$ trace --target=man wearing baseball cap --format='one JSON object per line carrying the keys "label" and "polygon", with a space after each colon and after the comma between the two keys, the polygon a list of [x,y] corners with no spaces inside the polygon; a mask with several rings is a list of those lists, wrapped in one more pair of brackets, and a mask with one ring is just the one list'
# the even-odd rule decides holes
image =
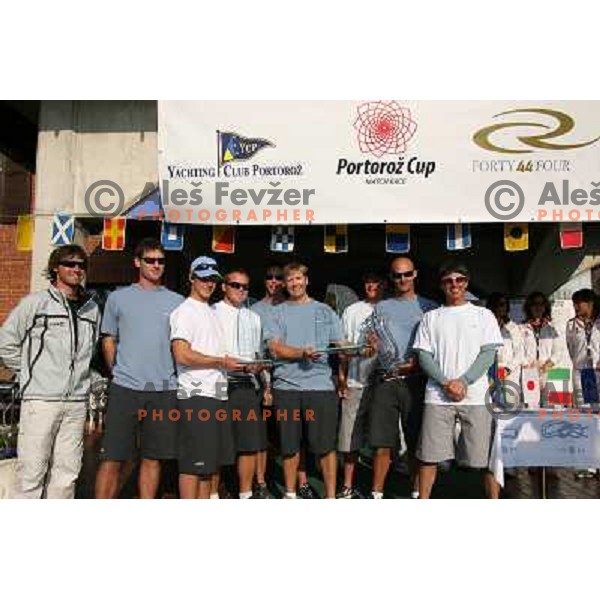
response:
{"label": "man wearing baseball cap", "polygon": [[[429,499],[436,476],[438,463],[456,458],[461,465],[484,471],[487,495],[497,498],[497,486],[492,486],[492,475],[487,471],[492,431],[492,416],[485,404],[485,397],[489,390],[487,372],[495,357],[496,350],[504,344],[497,320],[491,311],[467,302],[466,295],[470,277],[466,266],[460,263],[448,262],[440,268],[439,281],[445,296],[445,305],[425,314],[418,329],[413,347],[418,353],[420,365],[428,376],[422,427],[417,456],[421,462],[419,472],[419,494],[422,499]],[[455,450],[455,425],[457,418],[461,425],[460,436]]]}
{"label": "man wearing baseball cap", "polygon": [[188,499],[200,498],[207,499],[216,496],[211,495],[211,480],[215,480],[221,466],[234,464],[235,452],[232,429],[227,407],[227,371],[241,370],[243,366],[237,360],[226,355],[224,333],[213,308],[209,302],[221,277],[215,260],[201,255],[193,261],[190,268],[191,295],[170,315],[171,341],[178,374],[178,406],[179,410],[177,455],[179,467],[179,486],[181,498]]}

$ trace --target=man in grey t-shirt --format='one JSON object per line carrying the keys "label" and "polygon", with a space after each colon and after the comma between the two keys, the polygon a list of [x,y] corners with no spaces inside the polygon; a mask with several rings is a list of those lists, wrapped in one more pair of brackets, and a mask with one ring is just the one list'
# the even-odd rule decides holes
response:
{"label": "man in grey t-shirt", "polygon": [[161,283],[165,268],[165,254],[160,242],[147,237],[135,249],[135,265],[139,270],[139,278],[135,284],[111,293],[107,301],[101,328],[104,357],[113,377],[110,387],[105,431],[100,451],[101,462],[96,479],[96,498],[114,498],[118,493],[118,481],[124,463],[135,458],[138,435],[142,458],[139,477],[139,494],[141,498],[155,498],[160,478],[161,461],[176,458],[176,423],[169,419],[169,411],[176,408],[177,392],[177,381],[170,343],[169,315],[183,301],[183,297],[163,287]]}
{"label": "man in grey t-shirt", "polygon": [[264,329],[264,337],[273,356],[277,361],[273,373],[273,382],[276,417],[279,428],[286,491],[285,498],[296,499],[296,481],[303,434],[305,430],[309,450],[318,456],[324,479],[327,498],[334,498],[336,490],[336,443],[338,404],[331,367],[323,350],[331,344],[343,345],[343,334],[340,320],[331,308],[310,298],[307,293],[308,277],[308,267],[298,263],[291,263],[284,268],[284,279],[290,299],[274,307],[266,321]]}
{"label": "man in grey t-shirt", "polygon": [[[369,443],[376,449],[373,464],[373,476],[372,497],[380,500],[383,496],[383,489],[391,461],[391,451],[397,446],[400,432],[400,421],[407,448],[411,478],[411,491],[416,493],[417,485],[416,479],[417,469],[415,454],[421,426],[425,380],[412,349],[415,335],[423,314],[436,308],[437,304],[416,294],[415,287],[417,271],[412,260],[407,257],[400,257],[393,260],[390,266],[390,277],[394,286],[394,296],[377,304],[375,308],[373,318],[379,321],[380,336],[377,341],[379,364],[376,374],[369,419]],[[383,339],[383,331],[388,339]]]}

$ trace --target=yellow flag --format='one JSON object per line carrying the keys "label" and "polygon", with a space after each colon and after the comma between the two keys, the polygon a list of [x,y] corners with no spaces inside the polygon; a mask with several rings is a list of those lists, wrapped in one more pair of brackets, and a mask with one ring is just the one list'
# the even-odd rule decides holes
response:
{"label": "yellow flag", "polygon": [[32,251],[33,247],[34,221],[33,215],[22,215],[17,217],[17,229],[16,240],[17,250],[25,252],[28,251]]}
{"label": "yellow flag", "polygon": [[348,253],[348,238],[347,225],[343,224],[344,225],[325,225],[324,234],[324,249],[325,253]]}
{"label": "yellow flag", "polygon": [[528,223],[504,223],[504,246],[506,251],[510,252],[527,250],[529,246]]}

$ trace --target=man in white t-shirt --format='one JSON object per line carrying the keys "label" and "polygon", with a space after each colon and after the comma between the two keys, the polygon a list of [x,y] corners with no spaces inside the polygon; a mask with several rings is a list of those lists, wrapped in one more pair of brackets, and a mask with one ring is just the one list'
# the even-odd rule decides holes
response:
{"label": "man in white t-shirt", "polygon": [[[266,449],[266,425],[262,415],[261,398],[256,378],[260,365],[249,365],[245,371],[228,372],[228,400],[232,423],[238,470],[240,499],[248,499],[252,497],[252,487],[258,454]],[[243,361],[256,361],[261,355],[262,336],[261,317],[244,306],[247,302],[250,280],[248,273],[242,269],[236,269],[226,274],[222,286],[225,298],[213,306],[224,334],[225,348],[227,354]]]}
{"label": "man in white t-shirt", "polygon": [[179,469],[179,481],[180,497],[186,499],[211,499],[211,479],[217,475],[221,466],[234,464],[235,452],[230,417],[227,405],[227,372],[244,369],[237,359],[227,356],[223,332],[215,311],[208,303],[221,277],[215,260],[208,257],[199,257],[192,262],[190,269],[191,292],[189,297],[171,313],[170,319],[172,348],[178,375],[178,408],[179,412],[177,453]]}
{"label": "man in white t-shirt", "polygon": [[[361,498],[354,488],[355,471],[358,452],[363,445],[366,423],[366,415],[368,407],[368,393],[367,386],[376,361],[376,357],[364,357],[358,356],[347,360],[341,360],[338,375],[338,393],[341,398],[341,416],[338,437],[338,451],[343,454],[344,466],[344,480],[342,490],[337,494],[337,498],[344,499]],[[383,292],[383,279],[375,273],[368,273],[363,277],[364,287],[364,300],[353,303],[342,313],[342,325],[344,336],[351,344],[358,344],[364,336],[363,327],[365,321],[372,313],[375,306],[381,299]]]}
{"label": "man in white t-shirt", "polygon": [[[471,304],[465,299],[470,276],[467,268],[459,263],[446,263],[440,270],[439,278],[446,305],[425,314],[418,328],[413,348],[418,352],[420,365],[428,376],[425,398],[425,406],[417,456],[421,462],[419,470],[419,497],[429,499],[436,476],[438,463],[455,458],[464,466],[487,470],[492,432],[492,415],[485,402],[489,389],[487,372],[494,360],[496,350],[504,344],[495,316],[488,309]],[[497,496],[497,486],[493,486],[493,476],[486,470],[486,488],[488,496]],[[455,427],[457,418],[462,426],[455,453]]]}

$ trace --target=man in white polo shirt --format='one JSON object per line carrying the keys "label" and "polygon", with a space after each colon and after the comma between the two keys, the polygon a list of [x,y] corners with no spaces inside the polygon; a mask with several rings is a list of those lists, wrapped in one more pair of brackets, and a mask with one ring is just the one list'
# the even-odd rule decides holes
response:
{"label": "man in white polo shirt", "polygon": [[217,475],[221,466],[234,464],[235,452],[230,420],[227,407],[227,372],[244,368],[237,360],[226,355],[223,331],[216,316],[216,311],[208,304],[220,278],[215,259],[207,257],[199,257],[192,262],[190,269],[191,294],[170,316],[172,347],[178,374],[178,406],[179,412],[177,453],[179,468],[179,486],[181,498],[188,499],[200,498],[208,500],[211,496],[211,479]]}
{"label": "man in white polo shirt", "polygon": [[413,347],[418,353],[420,365],[428,376],[425,398],[425,406],[417,456],[421,462],[419,470],[419,497],[429,499],[436,476],[438,463],[455,458],[455,432],[456,418],[460,421],[461,427],[456,456],[458,462],[464,466],[486,470],[486,488],[489,497],[497,496],[497,487],[492,485],[492,475],[487,471],[492,431],[492,415],[485,404],[485,398],[490,389],[486,373],[494,360],[496,349],[504,344],[495,316],[488,309],[474,305],[466,300],[469,272],[463,264],[448,262],[440,268],[439,279],[445,298],[445,305],[425,314],[418,329]]}

